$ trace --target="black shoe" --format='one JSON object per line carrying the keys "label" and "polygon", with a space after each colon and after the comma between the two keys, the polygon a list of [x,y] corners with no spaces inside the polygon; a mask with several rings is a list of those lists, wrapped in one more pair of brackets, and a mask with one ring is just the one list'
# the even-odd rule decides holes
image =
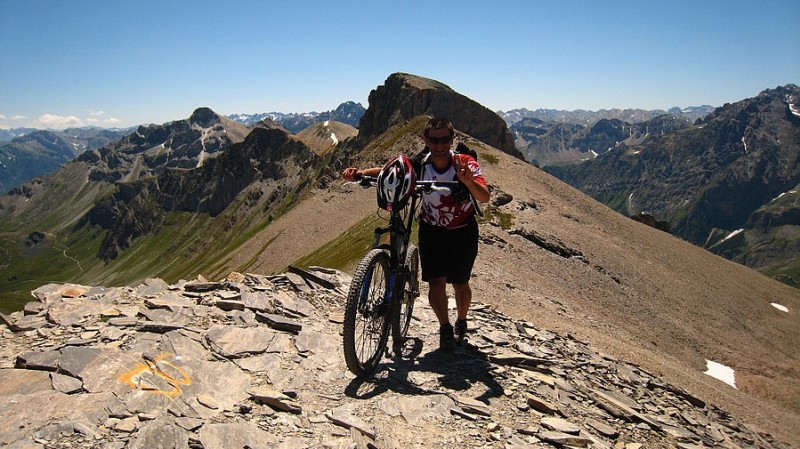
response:
{"label": "black shoe", "polygon": [[448,324],[440,326],[440,337],[439,348],[444,351],[453,351],[455,347],[455,340],[453,330],[453,326],[448,323]]}
{"label": "black shoe", "polygon": [[464,320],[456,320],[454,328],[455,337],[459,345],[464,342],[467,331],[467,323],[466,319]]}

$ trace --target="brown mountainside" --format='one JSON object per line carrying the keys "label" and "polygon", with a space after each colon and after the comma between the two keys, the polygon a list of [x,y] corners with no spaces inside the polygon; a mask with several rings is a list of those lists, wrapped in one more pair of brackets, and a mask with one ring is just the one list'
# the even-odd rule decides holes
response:
{"label": "brown mountainside", "polygon": [[348,138],[358,136],[358,130],[354,127],[350,125],[336,121],[326,121],[314,124],[295,134],[295,137],[303,142],[317,154],[322,155],[326,153],[341,142]]}

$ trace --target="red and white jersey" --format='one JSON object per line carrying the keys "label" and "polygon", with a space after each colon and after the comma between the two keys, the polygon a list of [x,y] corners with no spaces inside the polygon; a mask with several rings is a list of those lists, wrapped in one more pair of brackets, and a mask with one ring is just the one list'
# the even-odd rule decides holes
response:
{"label": "red and white jersey", "polygon": [[[444,227],[450,229],[461,227],[467,223],[475,215],[475,209],[470,195],[457,195],[462,201],[458,200],[452,189],[445,187],[435,189],[428,193],[424,193],[422,199],[419,219],[427,224]],[[442,171],[438,171],[429,160],[422,165],[419,179],[427,181],[450,181],[457,180],[455,168],[453,162]],[[482,175],[481,168],[475,159],[468,155],[462,154],[453,154],[453,158],[460,157],[460,164],[466,164],[473,173],[473,179],[482,186],[487,184]],[[458,188],[466,190],[465,186],[459,184]]]}

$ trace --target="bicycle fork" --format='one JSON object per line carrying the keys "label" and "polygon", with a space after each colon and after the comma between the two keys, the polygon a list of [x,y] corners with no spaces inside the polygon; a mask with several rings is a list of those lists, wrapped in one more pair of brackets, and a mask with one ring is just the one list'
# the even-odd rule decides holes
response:
{"label": "bicycle fork", "polygon": [[380,301],[370,302],[370,293],[372,286],[372,282],[373,272],[368,272],[361,287],[360,296],[359,309],[363,316],[372,315],[379,316],[384,314],[390,310],[392,303],[399,294],[395,290],[398,269],[391,269],[388,277],[387,284],[383,292],[383,297],[374,299],[380,299]]}

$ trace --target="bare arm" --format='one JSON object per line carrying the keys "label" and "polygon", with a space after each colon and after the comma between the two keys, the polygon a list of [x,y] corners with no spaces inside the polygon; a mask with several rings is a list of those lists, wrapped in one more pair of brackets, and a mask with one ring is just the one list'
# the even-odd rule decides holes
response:
{"label": "bare arm", "polygon": [[466,186],[475,200],[485,203],[489,201],[490,197],[490,192],[482,177],[481,177],[479,182],[474,175],[468,164],[463,162],[458,156],[456,159],[456,175],[461,182]]}
{"label": "bare arm", "polygon": [[488,202],[490,198],[490,193],[488,187],[473,180],[467,182],[459,177],[462,182],[468,189],[475,200],[484,203]]}
{"label": "bare arm", "polygon": [[381,172],[381,167],[374,167],[361,170],[354,167],[350,167],[345,169],[342,173],[342,178],[348,181],[355,181],[357,175],[375,177]]}

